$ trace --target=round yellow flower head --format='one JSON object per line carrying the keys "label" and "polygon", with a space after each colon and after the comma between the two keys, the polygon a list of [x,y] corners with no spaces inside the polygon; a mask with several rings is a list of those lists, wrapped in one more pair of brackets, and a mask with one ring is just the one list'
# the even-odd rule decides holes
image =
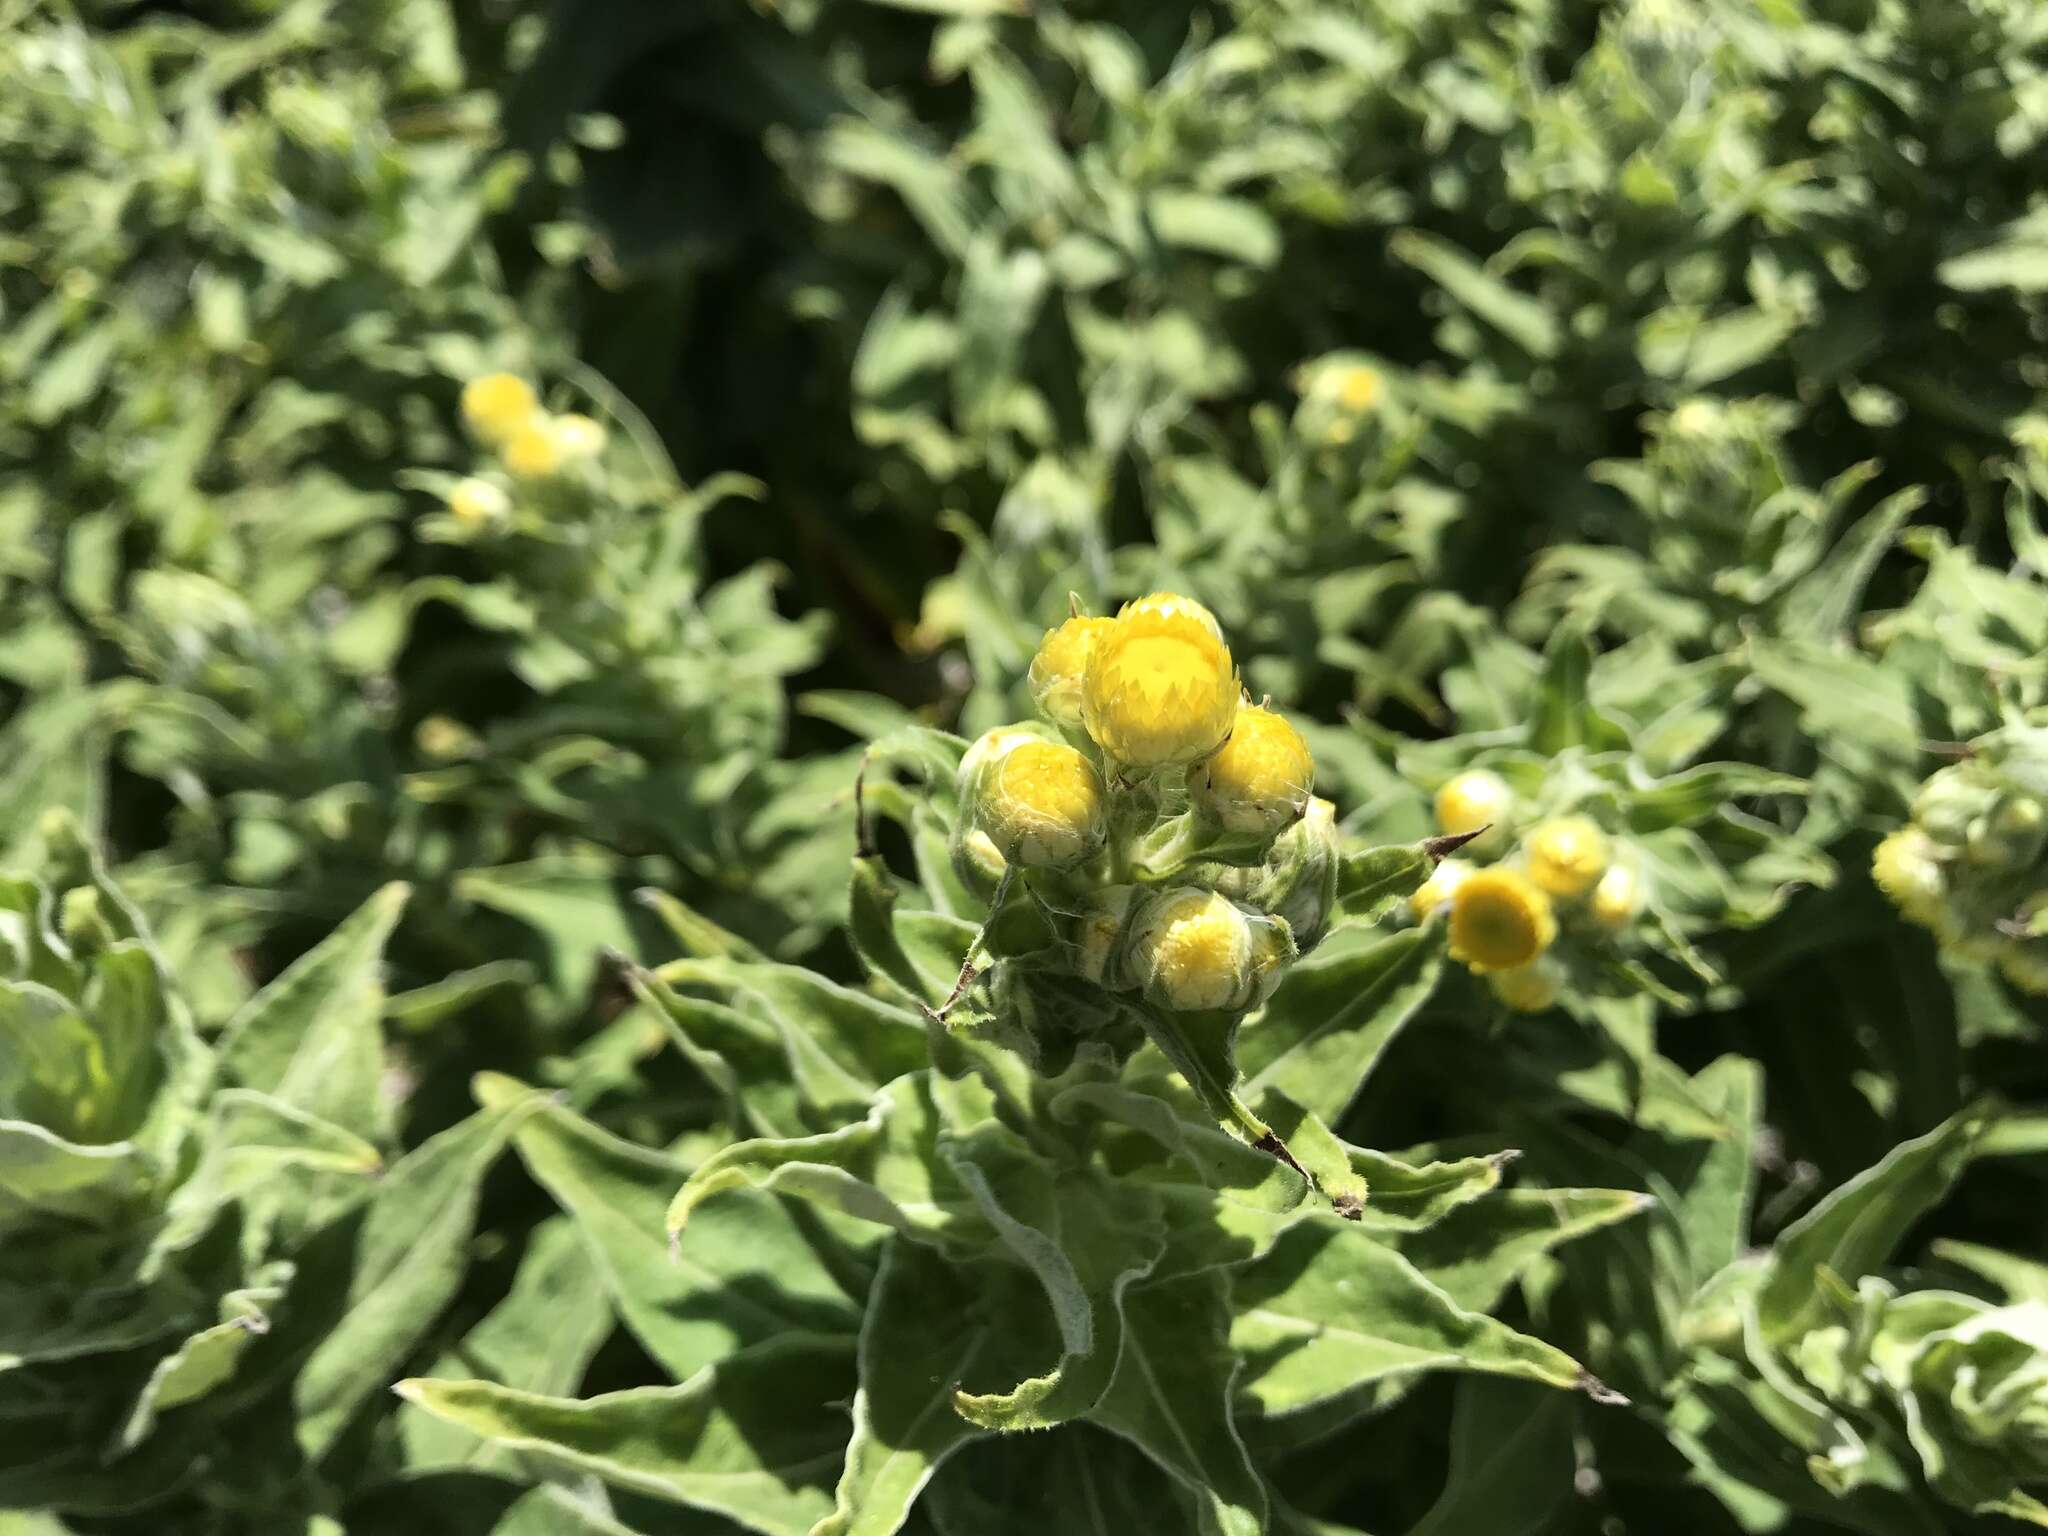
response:
{"label": "round yellow flower head", "polygon": [[1362,415],[1372,410],[1379,402],[1384,392],[1383,379],[1376,369],[1361,363],[1333,368],[1327,378],[1331,396],[1340,409],[1353,414]]}
{"label": "round yellow flower head", "polygon": [[1191,773],[1189,783],[1194,800],[1231,832],[1270,836],[1300,817],[1311,799],[1314,776],[1313,754],[1297,730],[1282,716],[1262,706],[1241,706],[1225,744]]}
{"label": "round yellow flower head", "polygon": [[608,431],[602,424],[587,415],[568,413],[553,418],[549,424],[561,462],[578,463],[594,460],[602,453],[608,442]]}
{"label": "round yellow flower head", "polygon": [[1522,845],[1529,876],[1551,896],[1568,900],[1578,898],[1598,882],[1608,866],[1607,838],[1596,824],[1583,816],[1567,816],[1544,821],[1532,830]]}
{"label": "round yellow flower head", "polygon": [[1100,849],[1106,832],[1106,796],[1095,768],[1080,751],[1063,744],[1033,740],[1018,745],[988,767],[976,802],[977,820],[1005,858],[1029,867],[1063,868],[1079,862]]}
{"label": "round yellow flower head", "polygon": [[1219,893],[1198,887],[1178,887],[1159,894],[1140,913],[1128,961],[1135,980],[1154,1004],[1174,1012],[1240,1007],[1252,982],[1253,938],[1249,922],[1241,909]]}
{"label": "round yellow flower head", "polygon": [[1229,735],[1239,708],[1241,687],[1228,650],[1216,631],[1214,617],[1187,599],[1173,599],[1174,607],[1154,596],[1126,606],[1097,640],[1087,669],[1082,695],[1082,719],[1089,736],[1119,763],[1141,772],[1194,763],[1217,749]]}
{"label": "round yellow flower head", "polygon": [[1521,1013],[1536,1013],[1546,1011],[1556,1003],[1562,987],[1553,969],[1541,961],[1512,969],[1494,972],[1487,976],[1488,985],[1496,998],[1510,1010]]}
{"label": "round yellow flower head", "polygon": [[1456,858],[1446,858],[1440,861],[1427,880],[1409,898],[1411,911],[1419,922],[1426,922],[1451,898],[1461,883],[1473,873],[1473,866]]}
{"label": "round yellow flower head", "polygon": [[518,479],[543,479],[555,475],[563,467],[564,459],[561,447],[549,421],[542,418],[514,432],[502,445],[500,452],[505,468]]}
{"label": "round yellow flower head", "polygon": [[1493,866],[1475,871],[1459,883],[1451,896],[1449,926],[1449,953],[1477,974],[1524,967],[1548,949],[1556,935],[1556,923],[1549,897],[1522,872]]}
{"label": "round yellow flower head", "polygon": [[1873,854],[1872,873],[1876,884],[1908,920],[1925,927],[1940,929],[1946,920],[1946,882],[1934,840],[1918,827],[1910,824],[1891,833],[1879,843]]}
{"label": "round yellow flower head", "polygon": [[1047,719],[1065,728],[1078,730],[1082,724],[1082,696],[1088,666],[1100,636],[1115,624],[1111,619],[1078,615],[1047,631],[1029,667],[1028,684],[1037,707]]}
{"label": "round yellow flower head", "polygon": [[539,412],[539,402],[534,390],[524,379],[510,373],[494,373],[470,380],[461,391],[460,409],[466,423],[477,436],[488,443],[503,443],[532,424]]}
{"label": "round yellow flower head", "polygon": [[1587,908],[1595,922],[1609,931],[1619,930],[1632,920],[1643,906],[1644,894],[1640,877],[1632,867],[1618,863],[1609,866],[1594,887]]}
{"label": "round yellow flower head", "polygon": [[446,505],[451,516],[464,527],[474,529],[503,518],[511,511],[511,500],[499,486],[477,477],[466,477],[455,484],[447,494]]}
{"label": "round yellow flower head", "polygon": [[1439,828],[1446,835],[1460,835],[1478,832],[1482,827],[1502,827],[1513,809],[1513,794],[1506,782],[1499,775],[1484,769],[1472,769],[1456,775],[1438,789],[1435,799],[1435,814]]}

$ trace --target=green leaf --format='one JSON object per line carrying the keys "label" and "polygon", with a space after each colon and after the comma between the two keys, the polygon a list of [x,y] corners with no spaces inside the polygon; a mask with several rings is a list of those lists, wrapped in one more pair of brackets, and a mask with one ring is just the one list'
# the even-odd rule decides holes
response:
{"label": "green leaf", "polygon": [[1095,1422],[1132,1441],[1197,1498],[1203,1511],[1202,1530],[1217,1536],[1263,1536],[1268,1512],[1268,1494],[1246,1451],[1231,1410],[1240,1366],[1228,1337],[1230,1305],[1222,1275],[1209,1273],[1134,1290],[1127,1299],[1125,1344],[1109,1391],[1092,1416]]}
{"label": "green leaf", "polygon": [[1400,230],[1388,242],[1389,254],[1432,279],[1451,296],[1512,341],[1532,358],[1548,358],[1558,351],[1562,337],[1558,322],[1540,303],[1512,289],[1448,243],[1416,230]]}
{"label": "green leaf", "polygon": [[101,1226],[116,1226],[129,1219],[157,1181],[157,1171],[152,1161],[132,1143],[86,1146],[71,1143],[34,1122],[0,1121],[0,1231],[31,1216],[57,1216]]}
{"label": "green leaf", "polygon": [[1266,1258],[1236,1276],[1231,1342],[1247,1359],[1243,1389],[1264,1414],[1297,1412],[1384,1379],[1446,1369],[1506,1375],[1562,1387],[1581,1386],[1586,1374],[1570,1357],[1491,1318],[1460,1307],[1432,1284],[1400,1253],[1355,1227],[1322,1224],[1294,1228]]}
{"label": "green leaf", "polygon": [[[619,1140],[564,1107],[551,1104],[520,1123],[514,1142],[528,1169],[574,1220],[623,1323],[679,1381],[739,1348],[794,1331],[853,1336],[859,1310],[789,1211],[771,1195],[735,1192],[693,1214],[689,1231],[672,1256],[663,1234],[666,1206],[688,1171],[669,1158]],[[479,1098],[488,1105],[531,1092],[507,1079],[487,1075],[478,1081]]]}
{"label": "green leaf", "polygon": [[1557,1247],[1585,1235],[1643,1214],[1655,1203],[1649,1196],[1624,1190],[1519,1188],[1496,1192],[1458,1208],[1428,1228],[1396,1238],[1396,1246],[1418,1272],[1457,1306],[1473,1312],[1489,1312],[1531,1264]]}
{"label": "green leaf", "polygon": [[[397,1372],[454,1297],[467,1270],[482,1181],[523,1122],[543,1108],[542,1095],[530,1093],[484,1109],[426,1141],[394,1165],[369,1200],[344,1256],[325,1241],[307,1261],[317,1272],[329,1264],[346,1283],[337,1313],[325,1322],[291,1389],[299,1444],[315,1460],[330,1447],[362,1403]],[[308,1325],[294,1321],[295,1333]]]}
{"label": "green leaf", "polygon": [[1238,1052],[1249,1096],[1277,1090],[1329,1122],[1338,1121],[1390,1043],[1434,991],[1442,969],[1441,945],[1435,933],[1417,929],[1386,935],[1370,929],[1341,928],[1290,970],[1271,1000],[1240,1034]]}
{"label": "green leaf", "polygon": [[985,1433],[955,1412],[954,1401],[964,1379],[999,1356],[999,1323],[970,1270],[956,1268],[929,1251],[898,1240],[887,1243],[861,1331],[859,1350],[860,1387],[854,1398],[852,1433],[831,1512],[809,1536],[889,1536],[901,1527],[920,1493],[947,1456]]}
{"label": "green leaf", "polygon": [[1828,1308],[1818,1275],[1823,1267],[1850,1284],[1885,1263],[1906,1231],[1945,1197],[1973,1154],[1987,1123],[1983,1114],[1973,1110],[1959,1114],[1927,1134],[1898,1145],[1879,1162],[1835,1190],[1781,1234],[1772,1247],[1767,1273],[1757,1296],[1757,1319],[1765,1342],[1782,1345],[1828,1320]]}
{"label": "green leaf", "polygon": [[[557,1216],[537,1226],[503,1299],[423,1374],[438,1380],[478,1379],[543,1396],[564,1395],[576,1389],[590,1360],[615,1326],[600,1274],[571,1221]],[[408,1409],[398,1422],[409,1470],[469,1465],[506,1472],[516,1471],[516,1463],[452,1422]]]}
{"label": "green leaf", "polygon": [[796,1334],[734,1354],[674,1387],[630,1389],[578,1401],[521,1392],[484,1381],[448,1382],[415,1377],[395,1388],[406,1401],[505,1449],[574,1474],[589,1474],[621,1488],[726,1516],[768,1536],[807,1536],[832,1507],[822,1483],[838,1464],[847,1433],[843,1404],[853,1391],[853,1341]]}
{"label": "green leaf", "polygon": [[1464,1536],[1482,1531],[1488,1536],[1531,1536],[1550,1528],[1551,1519],[1574,1495],[1576,1403],[1569,1396],[1521,1382],[1476,1378],[1460,1383],[1451,1425],[1450,1468],[1443,1493],[1425,1516],[1409,1529],[1408,1536]]}
{"label": "green leaf", "polygon": [[408,887],[395,883],[383,887],[326,938],[251,999],[228,1024],[220,1047],[224,1068],[235,1081],[345,1129],[373,1139],[381,1134],[383,1114],[377,1088],[383,1067],[380,1022],[385,1000],[382,976],[384,946],[407,901]]}

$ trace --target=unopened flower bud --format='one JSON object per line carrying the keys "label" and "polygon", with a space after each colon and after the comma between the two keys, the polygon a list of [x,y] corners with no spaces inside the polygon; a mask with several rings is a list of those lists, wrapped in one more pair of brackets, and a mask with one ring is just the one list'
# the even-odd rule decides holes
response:
{"label": "unopened flower bud", "polygon": [[1475,833],[1485,828],[1503,829],[1512,814],[1513,792],[1499,775],[1484,769],[1472,769],[1456,775],[1437,790],[1434,806],[1437,823],[1443,834],[1454,836]]}
{"label": "unopened flower bud", "polygon": [[1617,863],[1609,866],[1592,890],[1587,909],[1595,923],[1611,932],[1620,930],[1633,920],[1644,904],[1644,893],[1641,878],[1631,866]]}
{"label": "unopened flower bud", "polygon": [[1486,976],[1487,984],[1495,997],[1510,1010],[1519,1013],[1536,1013],[1545,1011],[1555,1005],[1561,992],[1561,983],[1554,967],[1545,961],[1541,960],[1524,966],[1490,973]]}
{"label": "unopened flower bud", "polygon": [[986,832],[964,820],[957,827],[949,848],[950,859],[954,872],[960,881],[984,901],[992,897],[1009,863]]}
{"label": "unopened flower bud", "polygon": [[553,417],[549,425],[560,461],[566,464],[588,462],[601,455],[608,442],[608,432],[602,424],[587,415],[569,413]]}
{"label": "unopened flower bud", "polygon": [[1126,606],[1097,640],[1088,665],[1082,695],[1082,719],[1089,736],[1118,763],[1141,773],[1197,762],[1219,748],[1230,733],[1239,708],[1241,687],[1228,650],[1216,630],[1214,617],[1193,601],[1162,594]]}
{"label": "unopened flower bud", "polygon": [[1451,896],[1449,926],[1449,953],[1477,973],[1514,969],[1529,964],[1545,951],[1556,938],[1556,921],[1548,895],[1524,874],[1514,869],[1491,867],[1475,871],[1457,885]]}
{"label": "unopened flower bud", "polygon": [[550,421],[541,418],[513,432],[502,444],[501,458],[506,470],[518,479],[533,480],[553,477],[563,467],[564,455]]}
{"label": "unopened flower bud", "polygon": [[1028,867],[1067,868],[1100,850],[1106,833],[1107,799],[1095,767],[1079,750],[1063,744],[1031,739],[1005,753],[985,770],[975,804],[976,820],[1005,858]]}
{"label": "unopened flower bud", "polygon": [[1549,895],[1564,900],[1576,899],[1594,886],[1605,872],[1608,862],[1607,840],[1599,827],[1583,815],[1553,818],[1537,825],[1524,840],[1523,851],[1529,877]]}
{"label": "unopened flower bud", "polygon": [[1015,748],[1027,742],[1045,739],[1031,730],[1016,726],[998,726],[983,732],[967,749],[956,772],[955,788],[956,796],[963,805],[970,804],[978,790],[981,779],[989,766]]}
{"label": "unopened flower bud", "polygon": [[60,900],[57,918],[58,930],[76,954],[81,956],[102,951],[114,943],[117,937],[103,907],[101,892],[96,886],[84,885],[67,890]]}
{"label": "unopened flower bud", "polygon": [[1268,837],[1301,817],[1310,800],[1314,776],[1313,755],[1298,731],[1279,714],[1260,706],[1242,706],[1238,711],[1231,732],[1221,748],[1191,771],[1188,783],[1195,803],[1231,832]]}
{"label": "unopened flower bud", "polygon": [[1262,874],[1252,888],[1251,904],[1286,923],[1296,943],[1305,950],[1320,940],[1336,902],[1338,867],[1342,853],[1333,804],[1324,798],[1311,798],[1303,815],[1273,841]]}
{"label": "unopened flower bud", "polygon": [[2013,869],[2033,863],[2048,840],[2048,816],[2039,800],[2022,792],[2000,795],[1989,812],[1975,819],[1967,830],[1965,854],[1974,863],[2002,869]]}
{"label": "unopened flower bud", "polygon": [[1879,843],[1873,854],[1872,874],[1876,884],[1908,920],[1925,927],[1941,928],[1947,920],[1946,881],[1939,857],[1940,849],[1934,839],[1917,825],[1908,825],[1891,833]]}
{"label": "unopened flower bud", "polygon": [[1921,785],[1911,806],[1911,820],[1937,843],[1953,849],[1966,843],[1971,825],[1991,810],[1995,794],[1981,781],[1975,764],[1963,763],[1938,770]]}
{"label": "unopened flower bud", "polygon": [[458,523],[469,529],[475,529],[505,518],[511,511],[511,499],[499,486],[477,477],[467,477],[455,483],[446,496],[447,510]]}
{"label": "unopened flower bud", "polygon": [[533,389],[523,378],[507,373],[495,373],[470,380],[461,391],[460,409],[466,423],[479,438],[490,444],[503,443],[531,425],[539,412],[539,402]]}
{"label": "unopened flower bud", "polygon": [[1028,684],[1038,709],[1049,720],[1067,729],[1081,729],[1083,692],[1088,666],[1100,636],[1114,625],[1113,619],[1076,615],[1046,633],[1029,667]]}
{"label": "unopened flower bud", "polygon": [[[1254,919],[1223,895],[1205,888],[1188,886],[1169,889],[1154,896],[1138,911],[1128,953],[1129,977],[1155,1006],[1172,1011],[1237,1009],[1249,1006],[1265,983],[1284,962],[1275,949],[1274,929],[1284,936],[1285,926],[1269,918]],[[1255,924],[1268,932],[1255,935]]]}

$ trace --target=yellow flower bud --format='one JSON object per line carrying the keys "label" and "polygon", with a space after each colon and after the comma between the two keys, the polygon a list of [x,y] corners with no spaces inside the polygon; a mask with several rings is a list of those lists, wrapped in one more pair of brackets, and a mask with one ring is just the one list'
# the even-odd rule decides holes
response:
{"label": "yellow flower bud", "polygon": [[1439,828],[1446,835],[1460,835],[1478,832],[1483,827],[1504,825],[1512,811],[1513,795],[1505,780],[1488,769],[1472,769],[1457,775],[1440,787],[1435,798],[1435,813]]}
{"label": "yellow flower bud", "polygon": [[1174,1012],[1241,1007],[1252,985],[1253,936],[1244,911],[1218,893],[1197,887],[1180,887],[1158,894],[1139,915],[1129,960],[1134,979],[1153,1003]]}
{"label": "yellow flower bud", "polygon": [[1231,832],[1270,836],[1301,816],[1310,800],[1314,776],[1313,754],[1297,730],[1279,714],[1258,705],[1239,708],[1231,733],[1221,748],[1191,772],[1189,783],[1194,800]]}
{"label": "yellow flower bud", "polygon": [[1876,884],[1909,921],[1936,930],[1947,924],[1946,883],[1934,840],[1917,826],[1908,825],[1893,832],[1879,843],[1873,855],[1872,872]]}
{"label": "yellow flower bud", "polygon": [[1099,637],[1087,669],[1082,698],[1083,722],[1091,738],[1119,763],[1142,772],[1193,763],[1215,751],[1229,735],[1239,708],[1241,688],[1229,651],[1215,631],[1213,616],[1188,600],[1158,595],[1127,606]]}
{"label": "yellow flower bud", "polygon": [[1522,845],[1529,876],[1551,896],[1568,900],[1579,897],[1592,888],[1605,872],[1608,862],[1607,840],[1598,826],[1583,816],[1566,816],[1545,821],[1532,830]]}
{"label": "yellow flower bud", "polygon": [[543,479],[555,475],[563,466],[564,460],[560,445],[549,421],[541,418],[513,433],[502,445],[501,457],[506,469],[518,479]]}
{"label": "yellow flower bud", "polygon": [[1173,592],[1160,590],[1134,600],[1123,608],[1119,613],[1144,612],[1165,616],[1179,615],[1193,618],[1203,625],[1219,642],[1224,638],[1221,624],[1212,611],[1199,601]]}
{"label": "yellow flower bud", "polygon": [[1546,1011],[1556,1003],[1561,989],[1560,981],[1552,967],[1540,962],[1488,974],[1486,980],[1495,997],[1510,1010],[1521,1013],[1536,1013]]}
{"label": "yellow flower bud", "polygon": [[602,424],[586,415],[570,413],[554,417],[550,425],[560,459],[565,463],[576,463],[594,460],[602,453],[608,442],[608,431]]}
{"label": "yellow flower bud", "polygon": [[448,759],[471,755],[481,747],[481,741],[469,727],[447,716],[435,715],[421,719],[415,731],[415,743],[424,755],[435,758]]}
{"label": "yellow flower bud", "polygon": [[1410,908],[1417,921],[1426,922],[1451,898],[1460,884],[1473,873],[1472,865],[1455,858],[1444,858],[1426,880],[1410,897]]}
{"label": "yellow flower bud", "polygon": [[1588,906],[1589,913],[1596,923],[1610,931],[1618,930],[1627,925],[1642,908],[1644,895],[1641,879],[1632,867],[1618,863],[1609,866],[1594,887]]}
{"label": "yellow flower bud", "polygon": [[1063,744],[1034,740],[1017,745],[987,768],[976,803],[977,821],[1005,857],[1027,867],[1064,868],[1077,863],[1100,850],[1106,831],[1106,796],[1094,766],[1080,751]]}
{"label": "yellow flower bud", "polygon": [[1364,364],[1350,364],[1331,369],[1326,376],[1330,396],[1341,410],[1358,415],[1366,414],[1378,404],[1384,392],[1383,380],[1378,371]]}
{"label": "yellow flower bud", "polygon": [[533,389],[523,378],[507,373],[495,373],[471,380],[463,388],[460,399],[461,412],[470,429],[485,442],[496,444],[504,442],[532,424],[539,411],[539,402]]}
{"label": "yellow flower bud", "polygon": [[468,528],[475,529],[504,518],[511,511],[511,501],[505,492],[492,482],[475,477],[467,477],[455,483],[446,496],[447,509],[457,522]]}
{"label": "yellow flower bud", "polygon": [[963,803],[970,802],[977,792],[980,780],[990,765],[1025,743],[1044,739],[1032,730],[1017,726],[1001,726],[988,729],[970,745],[963,757],[956,774],[956,796]]}
{"label": "yellow flower bud", "polygon": [[1556,923],[1549,897],[1525,875],[1513,869],[1494,867],[1475,871],[1456,885],[1450,900],[1449,953],[1477,973],[1514,969],[1531,963],[1556,939]]}
{"label": "yellow flower bud", "polygon": [[1030,665],[1028,683],[1037,707],[1046,718],[1063,727],[1073,729],[1081,728],[1083,689],[1088,666],[1100,636],[1114,625],[1111,619],[1076,615],[1046,633]]}

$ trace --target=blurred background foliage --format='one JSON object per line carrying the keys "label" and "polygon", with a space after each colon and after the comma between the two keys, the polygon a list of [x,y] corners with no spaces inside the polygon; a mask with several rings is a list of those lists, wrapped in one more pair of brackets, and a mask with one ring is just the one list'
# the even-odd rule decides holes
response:
{"label": "blurred background foliage", "polygon": [[[560,1091],[594,1127],[690,1164],[736,1129],[605,958],[713,952],[858,977],[841,925],[859,750],[913,719],[969,735],[1029,713],[1023,673],[1048,624],[1165,585],[1216,609],[1252,688],[1299,712],[1347,834],[1378,843],[1426,836],[1436,786],[1469,764],[1509,764],[1529,801],[1616,816],[1658,856],[1654,980],[1511,1021],[1454,968],[1374,1061],[1340,1128],[1369,1146],[1524,1151],[1526,1182],[1656,1191],[1674,1227],[1620,1227],[1523,1276],[1518,1315],[1647,1406],[1621,1417],[1569,1402],[1525,1424],[1578,1480],[1478,1493],[1534,1530],[1648,1529],[1681,1501],[1691,1529],[1937,1531],[1973,1518],[1898,1492],[1976,1475],[1834,1454],[1931,1413],[1954,1361],[1799,1343],[1805,1311],[1747,1354],[1727,1348],[1713,1261],[1812,1236],[1823,1191],[1890,1201],[1897,1231],[1856,1263],[1995,1303],[2042,1297],[2038,1275],[1963,1262],[1987,1245],[2043,1263],[2043,1155],[2022,1136],[1980,1157],[1973,1105],[2043,1101],[2042,1001],[1971,950],[1902,923],[1868,878],[1872,850],[1965,744],[2042,706],[2048,473],[2048,11],[2031,0],[1143,0],[779,0],[0,0],[0,852],[56,888],[118,878],[200,1041],[246,1036],[252,997],[394,880],[412,892],[383,946],[384,1108],[352,1131],[395,1160],[471,1126],[470,1076],[499,1069]],[[1291,1443],[1271,1463],[1293,1504],[1378,1530],[1503,1529],[1435,1490],[1519,1404],[1433,1383],[1375,1416],[1372,1466]],[[390,1357],[453,1346],[504,1297],[577,1282],[547,1196],[506,1167],[461,1185],[482,1206],[473,1265]],[[604,454],[581,476],[526,486],[463,428],[462,384],[502,369],[608,427]],[[551,1391],[662,1380],[638,1345],[602,1322]],[[967,1531],[1005,1477],[975,1455],[921,1521]],[[457,527],[442,502],[465,475],[505,484],[514,512],[485,533]],[[1866,1342],[1896,1303],[1845,1276],[1825,1321]],[[1918,1137],[1942,1173],[1893,1200],[1887,1159]],[[389,1421],[341,1439],[334,1468],[389,1467]],[[1822,1406],[1783,1385],[1793,1355],[1841,1388]],[[1712,1419],[1784,1435],[1757,1466]],[[1707,1176],[1732,1145],[1747,1191],[1731,1208]],[[206,1292],[238,1295],[289,1233]],[[1831,1455],[1839,1491],[1779,1476]],[[71,826],[102,850],[88,882]]]}

